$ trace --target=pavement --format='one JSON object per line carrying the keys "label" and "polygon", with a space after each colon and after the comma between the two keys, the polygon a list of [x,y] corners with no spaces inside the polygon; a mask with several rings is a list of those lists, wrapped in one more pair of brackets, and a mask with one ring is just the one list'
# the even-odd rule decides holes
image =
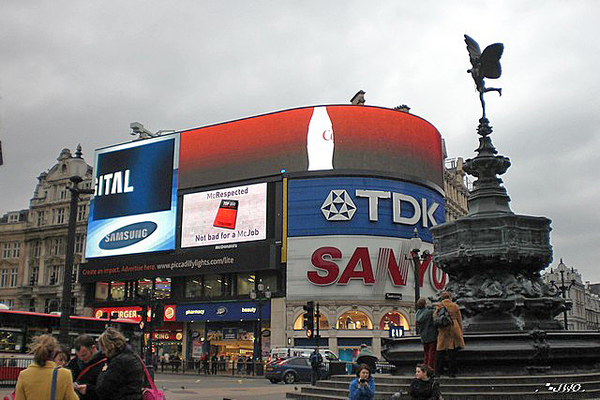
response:
{"label": "pavement", "polygon": [[253,399],[268,400],[282,400],[286,398],[286,393],[300,390],[307,383],[287,385],[283,383],[273,384],[263,377],[242,377],[227,375],[216,375],[168,374],[156,373],[155,379],[156,386],[164,391],[167,400],[249,400]]}

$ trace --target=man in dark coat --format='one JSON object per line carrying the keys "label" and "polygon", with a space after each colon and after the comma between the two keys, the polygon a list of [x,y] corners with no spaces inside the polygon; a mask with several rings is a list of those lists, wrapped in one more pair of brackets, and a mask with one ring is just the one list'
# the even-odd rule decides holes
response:
{"label": "man in dark coat", "polygon": [[424,349],[424,358],[423,363],[430,367],[433,371],[435,365],[436,351],[438,331],[434,324],[433,317],[433,309],[426,306],[426,300],[422,298],[416,302],[416,324]]}
{"label": "man in dark coat", "polygon": [[98,351],[95,340],[89,335],[84,334],[77,337],[74,342],[77,357],[73,358],[65,367],[71,370],[76,391],[82,400],[97,400],[98,398],[95,389],[98,377],[106,363],[106,357],[102,352]]}

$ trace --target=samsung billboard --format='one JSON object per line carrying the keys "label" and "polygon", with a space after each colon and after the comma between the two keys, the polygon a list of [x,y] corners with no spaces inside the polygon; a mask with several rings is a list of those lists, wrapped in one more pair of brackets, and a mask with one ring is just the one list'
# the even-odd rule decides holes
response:
{"label": "samsung billboard", "polygon": [[175,248],[175,231],[177,211],[177,196],[179,149],[179,135],[175,134],[162,137],[128,143],[97,150],[95,154],[94,169],[94,195],[91,201],[86,244],[86,258],[91,258],[171,250]]}
{"label": "samsung billboard", "polygon": [[263,240],[266,238],[267,203],[267,183],[254,184],[189,194],[183,196],[181,246],[183,248]]}

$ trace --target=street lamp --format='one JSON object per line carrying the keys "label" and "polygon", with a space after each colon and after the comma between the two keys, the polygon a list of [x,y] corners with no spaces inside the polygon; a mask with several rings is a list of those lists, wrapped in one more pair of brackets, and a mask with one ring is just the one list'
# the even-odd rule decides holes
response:
{"label": "street lamp", "polygon": [[[567,300],[566,299],[566,294],[570,289],[573,285],[577,281],[573,278],[568,286],[565,285],[564,274],[565,270],[567,270],[566,266],[563,262],[562,257],[556,270],[561,269],[559,270],[561,277],[561,286],[557,286],[554,280],[550,280],[550,284],[559,291],[561,292],[563,299]],[[566,307],[563,313],[564,319],[564,324],[565,330],[568,330],[568,318],[567,314],[568,310]],[[574,273],[574,271],[572,268],[571,272]],[[552,274],[552,269],[551,272]]]}
{"label": "street lamp", "polygon": [[[258,312],[258,360],[262,362],[262,306],[264,302],[268,301],[271,297],[271,293],[268,286],[265,287],[261,278],[256,286],[256,290],[253,288],[250,292],[250,298],[257,304]],[[255,351],[256,353],[256,346]]]}
{"label": "street lamp", "polygon": [[420,277],[419,266],[419,254],[422,243],[422,241],[418,235],[418,231],[417,228],[414,228],[413,238],[410,239],[410,244],[411,254],[414,265],[415,287],[415,310],[416,308],[416,304],[420,297],[420,280],[419,275]]}
{"label": "street lamp", "polygon": [[64,271],[63,278],[63,284],[59,336],[59,341],[70,348],[69,332],[70,330],[70,317],[72,293],[72,277],[76,226],[77,208],[80,194],[92,194],[94,190],[81,188],[77,187],[84,179],[86,175],[88,166],[82,157],[81,145],[78,145],[75,155],[68,164],[72,174],[70,178],[73,187],[67,187],[71,193],[70,210],[68,226],[68,232]]}

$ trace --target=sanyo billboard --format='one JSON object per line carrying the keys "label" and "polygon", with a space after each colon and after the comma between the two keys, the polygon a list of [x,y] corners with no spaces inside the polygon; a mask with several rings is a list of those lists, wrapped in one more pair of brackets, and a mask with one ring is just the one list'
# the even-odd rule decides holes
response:
{"label": "sanyo billboard", "polygon": [[[433,249],[429,227],[444,222],[444,200],[440,193],[424,185],[397,180],[354,177],[337,177],[290,180],[288,186],[288,245],[287,260],[288,270],[287,293],[290,299],[318,298],[339,299],[357,298],[364,299],[383,299],[388,292],[403,293],[403,300],[413,299],[415,276],[415,268],[410,253],[410,241],[415,227],[423,241],[422,254],[431,254]],[[430,256],[421,259],[418,272],[422,295],[428,296],[443,288],[447,282],[447,276],[433,264]]]}

